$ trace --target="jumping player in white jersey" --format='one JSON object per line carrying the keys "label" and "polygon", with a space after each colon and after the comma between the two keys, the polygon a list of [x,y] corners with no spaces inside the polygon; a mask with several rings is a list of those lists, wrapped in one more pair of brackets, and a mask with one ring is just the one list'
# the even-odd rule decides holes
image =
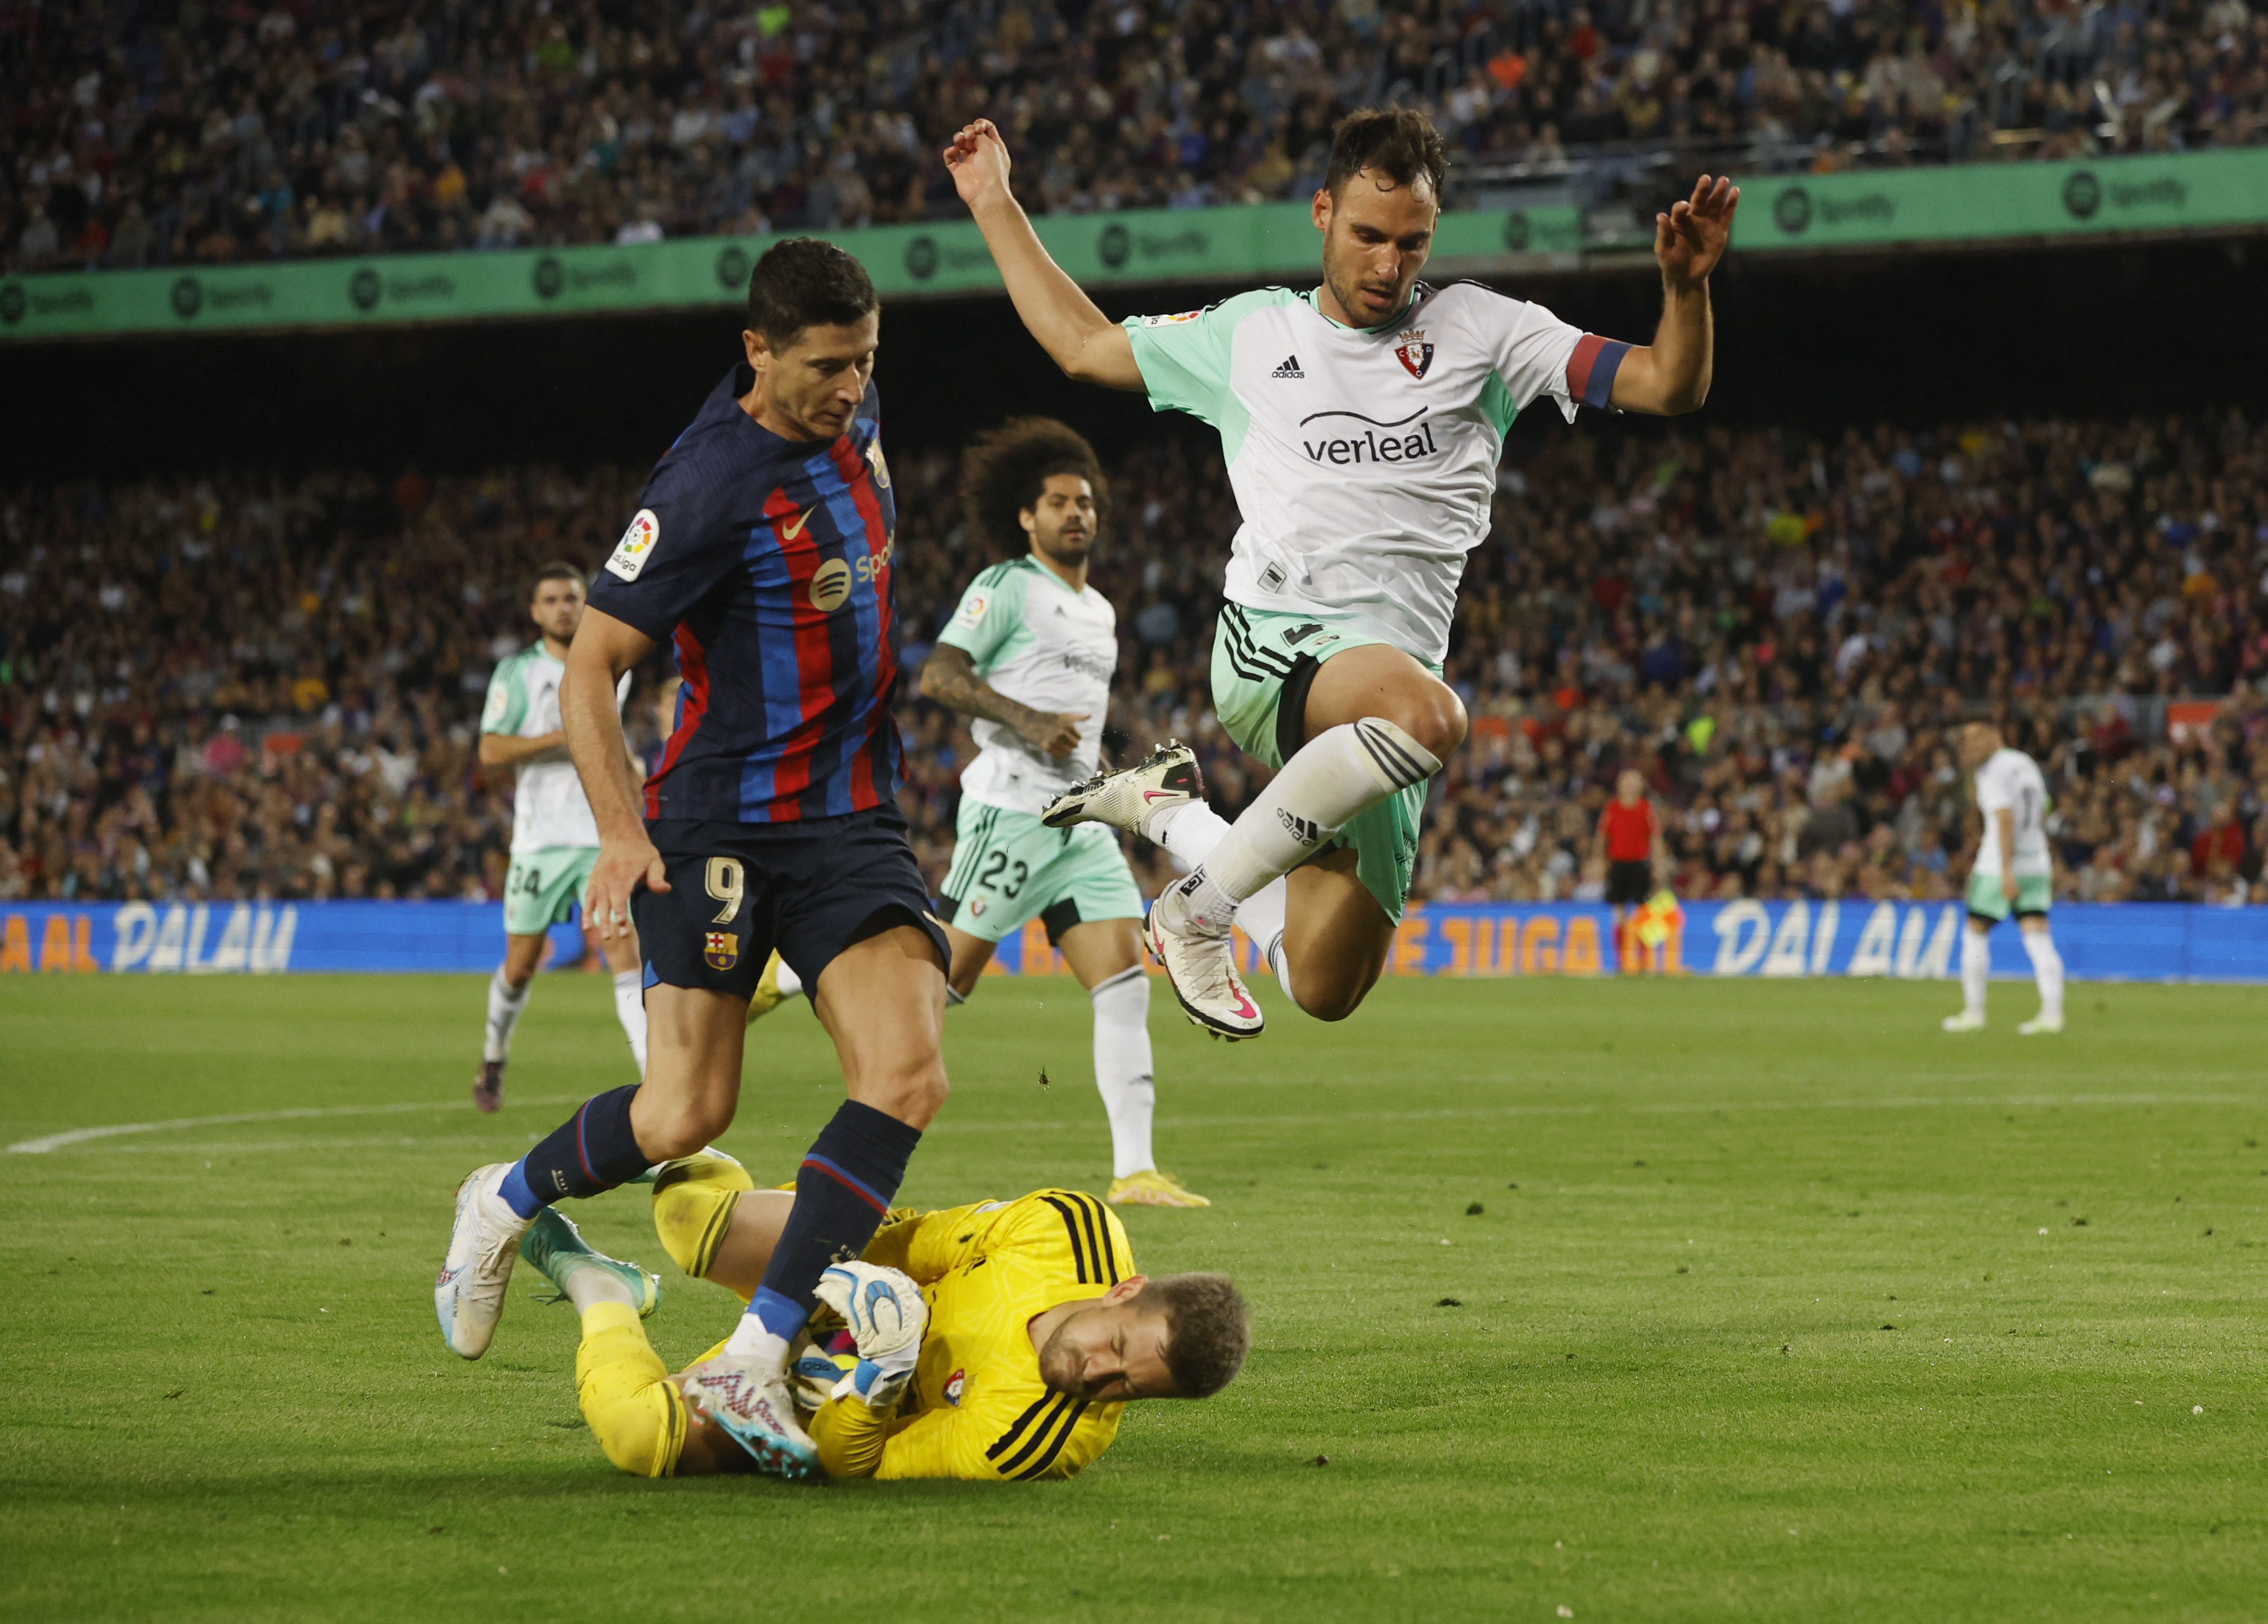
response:
{"label": "jumping player in white jersey", "polygon": [[[564,742],[557,693],[566,654],[585,609],[585,579],[574,566],[556,562],[543,568],[533,584],[530,613],[541,634],[536,643],[497,664],[490,682],[481,727],[479,757],[484,767],[516,767],[513,831],[504,898],[505,957],[490,982],[482,1060],[473,1086],[474,1100],[484,1112],[498,1110],[512,1035],[526,1009],[550,926],[569,919],[582,900],[600,845],[596,823]],[[615,1009],[641,1074],[644,1068],[647,1031],[637,942],[634,932],[624,940],[599,942],[613,978]],[[631,681],[626,673],[618,686],[617,705],[626,697]]]}
{"label": "jumping player in white jersey", "polygon": [[1961,733],[1959,749],[1962,767],[1973,772],[1976,797],[1983,824],[1967,890],[1968,927],[1963,935],[1961,970],[1965,1008],[1941,1023],[1951,1033],[1984,1028],[1991,930],[2014,912],[2022,944],[2033,967],[2041,1002],[2038,1015],[2016,1028],[2021,1035],[2058,1034],[2064,1030],[2064,965],[2048,927],[2053,886],[2053,860],[2043,823],[2051,800],[2043,777],[2031,757],[2005,745],[2000,731],[1989,722],[1971,722]]}
{"label": "jumping player in white jersey", "polygon": [[1447,161],[1438,132],[1412,109],[1357,112],[1340,122],[1311,218],[1322,240],[1322,284],[1309,291],[1263,289],[1187,314],[1110,322],[1049,256],[1008,187],[1008,152],[989,121],[967,125],[944,155],[1029,330],[1071,377],[1147,394],[1154,409],[1187,410],[1219,428],[1241,513],[1212,663],[1214,710],[1241,748],[1281,771],[1233,826],[1164,781],[1191,761],[1177,746],[1081,787],[1049,808],[1051,825],[1094,820],[1138,830],[1194,867],[1152,905],[1145,933],[1191,1021],[1230,1039],[1259,1035],[1264,1020],[1236,972],[1229,931],[1236,922],[1263,949],[1286,993],[1312,1015],[1336,1021],[1352,1012],[1381,973],[1410,881],[1425,783],[1465,738],[1462,704],[1440,678],[1464,557],[1486,538],[1505,432],[1521,408],[1547,396],[1571,421],[1578,404],[1667,415],[1697,410],[1710,388],[1712,340],[1707,278],[1727,248],[1738,190],[1706,176],[1656,222],[1665,307],[1651,347],[1588,336],[1540,308],[1469,283],[1438,289],[1418,281],[1431,247]]}
{"label": "jumping player in white jersey", "polygon": [[1013,420],[974,442],[963,461],[962,510],[972,530],[996,544],[1021,545],[1023,552],[978,574],[936,642],[922,672],[922,695],[971,716],[980,751],[962,772],[956,849],[940,903],[953,953],[948,982],[957,1002],[972,995],[998,941],[1035,917],[1092,998],[1094,1063],[1113,1136],[1112,1203],[1184,1207],[1211,1205],[1157,1168],[1152,1148],[1152,1051],[1146,1023],[1150,985],[1140,963],[1141,895],[1113,830],[1096,823],[1057,830],[1042,826],[1039,813],[1097,770],[1117,651],[1115,609],[1086,579],[1108,495],[1092,447],[1067,425],[1045,418]]}

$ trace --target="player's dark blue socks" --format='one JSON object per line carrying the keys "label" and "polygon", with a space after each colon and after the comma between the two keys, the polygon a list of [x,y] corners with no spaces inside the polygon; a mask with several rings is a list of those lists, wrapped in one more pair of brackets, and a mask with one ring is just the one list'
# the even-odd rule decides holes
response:
{"label": "player's dark blue socks", "polygon": [[651,1163],[637,1146],[630,1124],[630,1106],[640,1085],[628,1085],[589,1099],[569,1120],[540,1142],[508,1171],[499,1189],[503,1198],[521,1218],[532,1218],[545,1206],[563,1197],[585,1198],[610,1190],[642,1173]]}
{"label": "player's dark blue socks", "polygon": [[908,1161],[921,1138],[920,1131],[857,1101],[846,1101],[816,1139],[798,1171],[795,1202],[748,1310],[770,1333],[787,1342],[801,1330],[817,1302],[813,1291],[824,1270],[834,1261],[858,1257],[872,1240],[901,1184]]}

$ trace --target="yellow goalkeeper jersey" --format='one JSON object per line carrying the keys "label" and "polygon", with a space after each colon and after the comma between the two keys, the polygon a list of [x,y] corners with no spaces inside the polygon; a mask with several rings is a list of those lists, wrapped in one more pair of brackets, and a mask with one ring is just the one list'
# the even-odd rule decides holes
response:
{"label": "yellow goalkeeper jersey", "polygon": [[1130,1243],[1114,1212],[1093,1195],[1050,1188],[1007,1202],[990,1201],[920,1214],[887,1225],[864,1253],[868,1261],[901,1268],[922,1286],[930,1317],[913,1383],[895,1409],[878,1415],[855,1397],[829,1401],[814,1416],[809,1428],[829,1476],[1023,1480],[1069,1477],[1099,1457],[1116,1438],[1123,1402],[1083,1400],[1044,1388],[1027,1326],[1033,1318],[1063,1303],[1097,1296],[1135,1272]]}

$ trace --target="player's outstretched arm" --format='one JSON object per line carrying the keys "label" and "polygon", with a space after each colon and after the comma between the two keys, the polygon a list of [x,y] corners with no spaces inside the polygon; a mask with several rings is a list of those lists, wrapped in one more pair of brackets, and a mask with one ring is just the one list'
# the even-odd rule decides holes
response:
{"label": "player's outstretched arm", "polygon": [[1704,175],[1697,181],[1691,198],[1676,202],[1668,212],[1658,214],[1654,251],[1663,277],[1664,309],[1652,345],[1632,348],[1623,359],[1614,381],[1610,402],[1619,410],[1658,415],[1673,415],[1696,410],[1706,400],[1712,376],[1713,327],[1708,279],[1727,249],[1740,192],[1728,180]]}
{"label": "player's outstretched arm", "polygon": [[653,639],[627,624],[594,608],[585,609],[568,655],[558,693],[563,733],[600,834],[600,854],[593,870],[585,901],[585,926],[602,941],[619,941],[630,934],[630,895],[641,882],[659,892],[669,890],[660,856],[647,835],[615,700],[619,679],[655,647]]}
{"label": "player's outstretched arm", "polygon": [[965,126],[943,154],[959,193],[983,233],[1019,314],[1035,337],[1068,376],[1116,388],[1138,392],[1145,387],[1127,332],[1105,316],[1049,255],[1008,185],[1009,155],[995,125],[987,119]]}
{"label": "player's outstretched arm", "polygon": [[1034,749],[1056,757],[1069,757],[1078,749],[1079,740],[1078,724],[1086,719],[1085,713],[1047,713],[1011,699],[983,682],[976,674],[973,659],[966,650],[941,642],[935,645],[923,668],[920,688],[922,697],[971,716],[996,721],[1011,727]]}

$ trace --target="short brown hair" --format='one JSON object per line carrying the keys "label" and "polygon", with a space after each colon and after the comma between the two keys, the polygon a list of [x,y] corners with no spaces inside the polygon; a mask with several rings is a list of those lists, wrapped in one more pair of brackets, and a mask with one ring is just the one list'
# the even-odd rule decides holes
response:
{"label": "short brown hair", "polygon": [[854,256],[829,241],[813,238],[790,238],[773,246],[758,259],[749,278],[747,322],[776,351],[790,347],[803,330],[815,325],[853,325],[878,307],[878,297],[867,271]]}
{"label": "short brown hair", "polygon": [[1174,1384],[1174,1397],[1207,1398],[1223,1389],[1238,1373],[1248,1352],[1250,1339],[1247,1304],[1227,1277],[1216,1273],[1189,1273],[1150,1281],[1133,1301],[1140,1309],[1164,1314],[1168,1334],[1165,1359]]}
{"label": "short brown hair", "polygon": [[1412,186],[1422,180],[1440,200],[1448,162],[1440,133],[1423,114],[1410,107],[1358,108],[1336,125],[1325,179],[1325,187],[1336,199],[1346,181],[1366,167],[1379,172],[1400,186]]}
{"label": "short brown hair", "polygon": [[533,579],[528,591],[531,603],[545,581],[558,579],[571,580],[587,594],[588,580],[580,569],[565,561],[554,561],[543,566]]}
{"label": "short brown hair", "polygon": [[1064,473],[1085,478],[1093,489],[1099,517],[1107,511],[1108,489],[1091,444],[1069,426],[1049,417],[1014,417],[977,437],[964,454],[961,488],[964,518],[973,528],[998,544],[1020,544],[1020,512],[1035,507],[1050,476]]}

